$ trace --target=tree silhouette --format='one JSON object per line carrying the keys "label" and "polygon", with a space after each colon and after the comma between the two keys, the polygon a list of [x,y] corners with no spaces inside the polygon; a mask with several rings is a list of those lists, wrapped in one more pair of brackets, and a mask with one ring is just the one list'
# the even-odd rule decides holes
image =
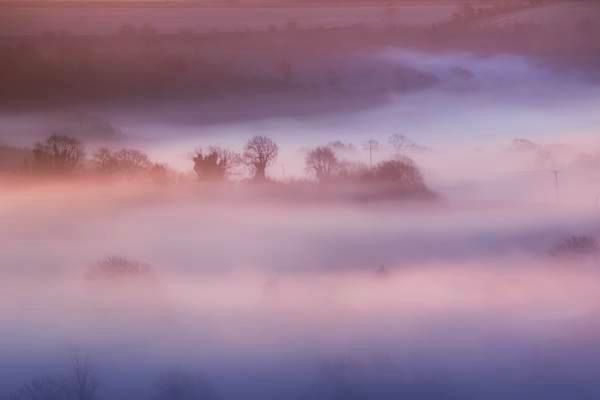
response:
{"label": "tree silhouette", "polygon": [[243,154],[243,162],[250,168],[255,180],[264,181],[266,178],[266,168],[277,158],[278,152],[278,145],[273,141],[271,139],[264,136],[255,136],[247,142]]}
{"label": "tree silhouette", "polygon": [[315,174],[318,180],[322,182],[326,181],[332,178],[333,174],[336,172],[338,165],[338,161],[334,151],[329,147],[317,147],[309,152],[306,157],[305,162],[307,170]]}
{"label": "tree silhouette", "polygon": [[397,155],[404,155],[408,152],[417,152],[426,150],[426,148],[417,144],[404,135],[400,134],[395,134],[388,137],[388,142],[395,151]]}
{"label": "tree silhouette", "polygon": [[200,180],[208,180],[221,181],[226,179],[229,172],[233,168],[239,163],[240,157],[238,154],[232,151],[218,147],[210,147],[207,152],[203,152],[201,149],[197,151],[193,159],[194,165],[194,170]]}
{"label": "tree silhouette", "polygon": [[56,378],[49,377],[43,378],[36,378],[25,384],[8,398],[11,400],[94,400],[97,398],[98,384],[97,378],[88,358],[76,352],[72,360],[71,373],[67,376]]}
{"label": "tree silhouette", "polygon": [[146,154],[136,149],[122,149],[116,152],[112,152],[106,148],[101,148],[94,154],[93,161],[98,172],[109,174],[134,174],[149,171],[152,167],[154,165]]}
{"label": "tree silhouette", "polygon": [[77,139],[72,137],[60,135],[52,135],[44,142],[39,142],[34,146],[33,153],[33,165],[35,170],[39,172],[63,174],[73,172],[79,165],[83,159],[85,154],[81,142]]}
{"label": "tree silhouette", "polygon": [[100,172],[105,173],[112,173],[116,172],[117,168],[116,160],[115,160],[113,155],[111,151],[107,148],[101,148],[95,152],[93,156],[93,163],[95,164],[95,168]]}
{"label": "tree silhouette", "polygon": [[63,400],[69,397],[69,387],[67,383],[64,379],[58,379],[47,377],[42,378],[35,378],[24,385],[14,393],[9,396],[9,400]]}
{"label": "tree silhouette", "polygon": [[166,164],[156,163],[149,169],[149,174],[153,181],[158,184],[163,184],[171,182],[171,172]]}
{"label": "tree silhouette", "polygon": [[426,186],[422,175],[420,171],[413,161],[405,157],[406,158],[385,161],[381,162],[367,172],[363,177],[369,182],[379,184],[390,184],[399,189],[406,191],[413,191],[417,192],[426,190]]}
{"label": "tree silhouette", "polygon": [[80,354],[76,354],[72,361],[72,375],[70,379],[70,385],[73,392],[73,396],[75,400],[93,400],[97,397],[98,383],[90,362],[88,357],[83,356]]}
{"label": "tree silhouette", "polygon": [[336,141],[329,142],[327,146],[336,152],[348,152],[348,153],[357,151],[353,143],[346,143],[339,140],[334,140]]}

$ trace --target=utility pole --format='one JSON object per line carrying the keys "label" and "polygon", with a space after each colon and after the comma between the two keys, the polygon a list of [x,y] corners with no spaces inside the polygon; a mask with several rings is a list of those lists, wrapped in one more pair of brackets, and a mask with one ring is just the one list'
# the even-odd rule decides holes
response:
{"label": "utility pole", "polygon": [[369,158],[370,168],[374,167],[373,166],[373,152],[378,150],[379,148],[379,142],[374,139],[370,139],[364,144],[364,148],[369,151]]}

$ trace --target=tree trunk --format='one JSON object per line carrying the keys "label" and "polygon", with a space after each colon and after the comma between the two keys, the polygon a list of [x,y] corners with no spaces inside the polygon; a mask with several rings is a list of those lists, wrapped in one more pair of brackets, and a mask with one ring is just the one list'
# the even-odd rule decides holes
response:
{"label": "tree trunk", "polygon": [[261,165],[257,165],[255,171],[254,179],[258,181],[265,181],[266,179],[266,166]]}

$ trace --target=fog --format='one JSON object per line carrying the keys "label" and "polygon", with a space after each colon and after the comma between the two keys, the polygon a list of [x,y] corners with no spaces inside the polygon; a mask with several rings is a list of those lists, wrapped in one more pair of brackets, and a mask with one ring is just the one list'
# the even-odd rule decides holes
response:
{"label": "fog", "polygon": [[[68,373],[72,355],[82,351],[92,362],[100,384],[98,395],[111,398],[148,397],[161,374],[174,369],[206,378],[222,398],[309,396],[335,399],[345,395],[388,398],[404,395],[426,398],[466,393],[467,398],[528,398],[532,394],[562,398],[568,393],[544,386],[551,382],[597,394],[594,376],[598,302],[596,256],[556,257],[551,250],[571,235],[598,236],[597,211],[556,205],[464,206],[450,202],[418,205],[276,203],[235,190],[216,201],[193,191],[118,184],[108,187],[55,184],[33,191],[15,191],[3,196],[1,337],[3,389],[9,392],[33,376],[57,376]],[[104,281],[89,275],[94,265],[113,255],[149,265],[152,275]]]}
{"label": "fog", "polygon": [[[0,203],[0,399],[22,400],[185,399],[387,399],[560,400],[598,399],[600,280],[600,173],[598,49],[592,39],[598,28],[585,22],[599,12],[590,3],[532,3],[473,11],[445,1],[443,5],[259,7],[250,19],[247,6],[174,8],[85,6],[13,7],[0,18],[0,56],[8,60],[0,71]],[[53,134],[82,146],[76,164],[66,173],[44,158]],[[102,171],[96,154],[105,146],[115,158],[119,149],[139,149],[143,167],[129,171]],[[233,166],[226,165],[219,181],[198,168],[198,158],[213,146],[232,151]],[[278,147],[261,180],[257,164],[247,160],[248,140],[256,136],[271,139]],[[314,149],[329,149],[336,171],[326,180],[306,162]],[[409,178],[381,176],[382,165],[399,167]]]}

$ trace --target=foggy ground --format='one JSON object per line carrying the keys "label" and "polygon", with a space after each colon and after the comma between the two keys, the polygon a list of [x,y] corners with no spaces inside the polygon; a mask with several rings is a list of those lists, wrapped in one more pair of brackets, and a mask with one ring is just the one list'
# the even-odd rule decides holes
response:
{"label": "foggy ground", "polygon": [[[527,398],[533,394],[546,398],[567,399],[576,389],[595,396],[600,388],[595,384],[598,295],[596,254],[558,257],[551,250],[572,235],[599,237],[598,208],[517,203],[496,205],[446,201],[427,205],[275,203],[240,188],[218,201],[203,194],[206,189],[165,189],[127,184],[97,185],[50,184],[44,188],[6,193],[2,199],[2,301],[0,311],[2,389],[8,392],[35,376],[68,376],[72,354],[83,353],[93,362],[100,398],[146,398],[154,396],[155,381],[166,371],[181,371],[206,378],[222,398],[288,397],[346,398],[395,398],[403,394],[419,400],[440,396],[480,399]],[[96,264],[114,255],[149,265],[151,280],[142,275],[91,278],[89,274]]]}

